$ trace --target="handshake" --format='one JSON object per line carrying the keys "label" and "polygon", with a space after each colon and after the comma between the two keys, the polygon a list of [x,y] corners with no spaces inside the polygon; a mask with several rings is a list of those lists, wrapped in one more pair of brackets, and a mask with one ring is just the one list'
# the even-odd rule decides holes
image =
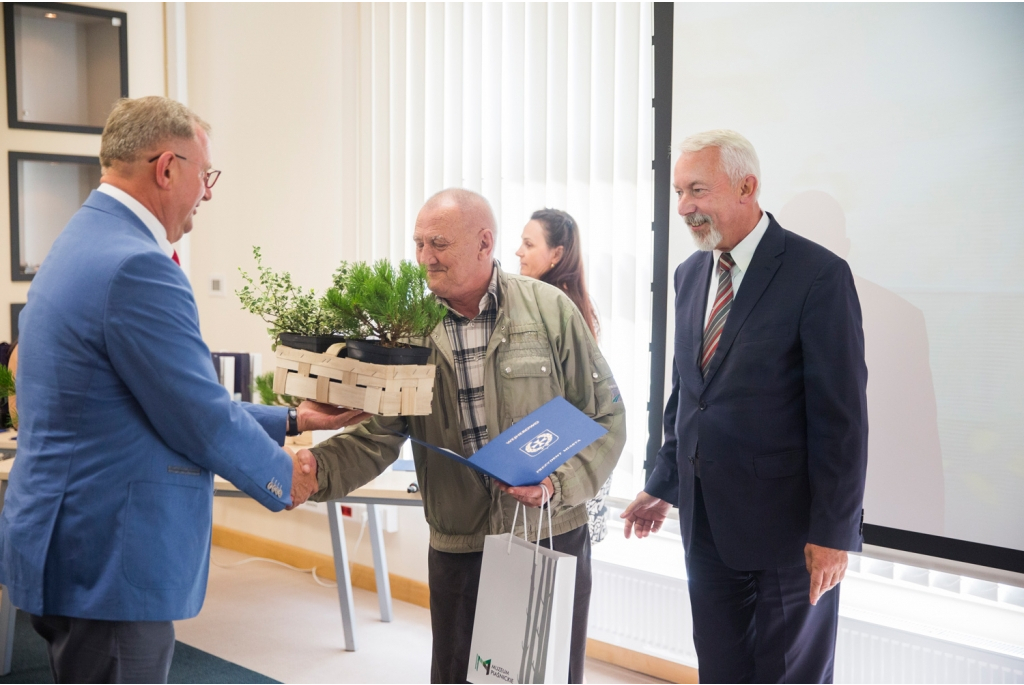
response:
{"label": "handshake", "polygon": [[[346,409],[307,400],[302,402],[297,409],[297,423],[299,432],[314,430],[336,430],[361,423],[369,419],[373,415],[357,409]],[[302,449],[294,453],[286,449],[293,462],[293,473],[291,491],[292,504],[287,509],[292,509],[307,501],[309,497],[319,489],[317,477],[317,466],[315,458],[309,449]]]}

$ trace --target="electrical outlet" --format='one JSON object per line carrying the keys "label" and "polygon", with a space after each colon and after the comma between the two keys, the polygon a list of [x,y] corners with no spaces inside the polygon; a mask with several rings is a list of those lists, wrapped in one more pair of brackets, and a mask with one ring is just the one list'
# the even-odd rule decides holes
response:
{"label": "electrical outlet", "polygon": [[227,288],[224,276],[220,274],[211,274],[209,280],[209,292],[211,296],[220,297],[225,297]]}
{"label": "electrical outlet", "polygon": [[[367,520],[367,510],[364,504],[339,504],[339,512],[343,520],[349,520],[357,523],[361,523]],[[307,501],[301,505],[301,508],[325,515],[328,513],[328,506],[334,506],[334,505],[322,502]],[[394,522],[395,530],[397,530],[397,506],[392,508],[396,509],[394,516]],[[383,507],[386,509],[390,507]]]}

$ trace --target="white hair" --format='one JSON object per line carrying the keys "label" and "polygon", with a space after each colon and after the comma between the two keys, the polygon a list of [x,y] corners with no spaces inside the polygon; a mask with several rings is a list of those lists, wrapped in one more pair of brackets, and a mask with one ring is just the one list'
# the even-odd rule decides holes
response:
{"label": "white hair", "polygon": [[742,135],[734,131],[726,129],[717,129],[691,135],[680,144],[679,149],[680,153],[689,153],[698,152],[709,147],[719,148],[722,168],[734,186],[739,183],[747,176],[753,175],[759,181],[755,194],[755,201],[760,195],[760,169],[758,156],[752,144]]}

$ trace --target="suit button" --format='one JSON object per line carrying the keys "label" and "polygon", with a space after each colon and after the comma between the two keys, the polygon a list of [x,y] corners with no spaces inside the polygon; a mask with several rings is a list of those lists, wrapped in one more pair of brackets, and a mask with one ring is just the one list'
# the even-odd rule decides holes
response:
{"label": "suit button", "polygon": [[698,407],[700,411],[704,411],[707,405],[704,401],[700,401],[698,405]]}

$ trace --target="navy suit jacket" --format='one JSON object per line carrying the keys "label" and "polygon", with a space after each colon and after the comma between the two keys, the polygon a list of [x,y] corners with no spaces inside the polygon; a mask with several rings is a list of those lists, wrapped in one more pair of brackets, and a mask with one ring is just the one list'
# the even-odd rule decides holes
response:
{"label": "navy suit jacket", "polygon": [[32,284],[20,320],[21,341],[17,382],[20,423],[17,459],[11,473],[0,522],[0,579],[16,606],[31,613],[106,620],[161,621],[189,618],[199,613],[205,593],[211,540],[213,471],[225,477],[269,509],[278,510],[288,505],[293,462],[278,445],[284,440],[287,409],[236,404],[217,380],[208,348],[202,341],[194,297],[185,273],[160,250],[152,234],[128,208],[110,196],[94,191],[54,243]]}
{"label": "navy suit jacket", "polygon": [[757,570],[803,565],[805,543],[852,551],[862,548],[861,519],[867,459],[866,369],[860,305],[848,263],[824,248],[782,228],[769,213],[770,222],[743,277],[706,377],[702,378],[699,363],[708,290],[713,266],[713,254],[699,251],[680,265],[675,272],[676,314],[672,392],[664,413],[664,441],[645,491],[678,506],[684,546],[689,550],[693,516],[694,460],[699,448],[700,483],[713,536],[722,561],[735,570]]}

